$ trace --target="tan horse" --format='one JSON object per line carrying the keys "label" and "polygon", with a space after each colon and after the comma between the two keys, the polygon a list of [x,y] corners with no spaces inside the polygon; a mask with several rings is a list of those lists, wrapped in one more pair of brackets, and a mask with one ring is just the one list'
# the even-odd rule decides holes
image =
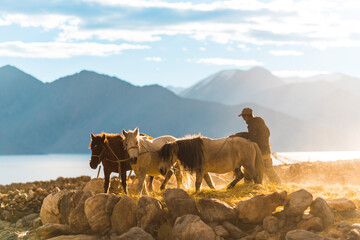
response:
{"label": "tan horse", "polygon": [[243,138],[237,137],[214,139],[199,136],[197,137],[181,139],[170,143],[165,144],[159,152],[161,160],[159,171],[164,174],[172,165],[174,161],[179,160],[182,166],[191,172],[196,171],[196,191],[199,191],[202,183],[203,176],[209,173],[217,173],[221,174],[233,171],[236,178],[228,185],[228,189],[233,188],[244,176],[240,168],[243,167],[252,180],[256,183],[262,184],[264,165],[261,152],[257,144]]}
{"label": "tan horse", "polygon": [[[139,136],[139,129],[137,128],[133,131],[128,131],[123,130],[122,132],[125,137],[124,143],[124,147],[127,151],[129,155],[130,159],[130,164],[135,173],[136,176],[139,181],[137,188],[138,194],[142,195],[142,192],[145,180],[146,174],[152,176],[156,176],[160,175],[159,168],[160,159],[157,153],[165,143],[173,142],[177,139],[172,136],[162,136],[151,140],[145,137]],[[182,184],[182,176],[178,168],[174,167],[175,171],[171,169],[165,173],[167,181],[170,179],[171,175],[175,172],[178,188],[180,188]],[[161,190],[165,188],[166,184],[164,180]],[[145,186],[146,195],[148,192]],[[153,190],[151,185],[149,190]]]}

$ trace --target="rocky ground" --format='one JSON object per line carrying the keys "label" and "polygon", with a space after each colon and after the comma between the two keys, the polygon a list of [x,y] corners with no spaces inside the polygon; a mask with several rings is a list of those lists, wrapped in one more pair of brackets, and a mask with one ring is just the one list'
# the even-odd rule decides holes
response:
{"label": "rocky ground", "polygon": [[[131,194],[127,198],[122,192],[117,179],[113,179],[111,190],[114,194],[97,194],[102,192],[103,179],[89,181],[91,177],[61,178],[51,181],[13,184],[0,187],[0,239],[62,239],[220,239],[349,239],[360,239],[360,213],[358,209],[360,201],[360,160],[346,161],[284,164],[274,168],[285,183],[276,185],[266,182],[262,185],[239,183],[233,190],[226,190],[226,186],[232,178],[231,174],[212,176],[218,190],[211,190],[206,187],[199,193],[195,194],[193,188],[186,191],[178,190],[158,191],[161,178],[155,179],[155,191],[148,196],[141,198],[133,193],[136,183],[129,180],[129,190]],[[169,183],[169,189],[176,186],[174,180]],[[190,175],[188,185],[193,186]],[[59,234],[67,237],[57,237]]]}

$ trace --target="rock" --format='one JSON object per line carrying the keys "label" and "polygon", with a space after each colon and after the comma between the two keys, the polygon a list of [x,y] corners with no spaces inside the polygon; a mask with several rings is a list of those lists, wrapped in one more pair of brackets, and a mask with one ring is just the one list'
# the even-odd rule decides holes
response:
{"label": "rock", "polygon": [[34,213],[30,214],[26,216],[21,219],[22,221],[22,225],[25,227],[32,227],[33,225],[34,220],[38,218],[39,218],[39,214],[37,213]]}
{"label": "rock", "polygon": [[350,230],[352,227],[349,223],[345,221],[341,221],[338,225],[338,228],[348,228]]}
{"label": "rock", "polygon": [[6,229],[5,230],[9,228],[10,228],[11,224],[11,223],[6,221],[0,220],[0,230]]}
{"label": "rock", "polygon": [[291,230],[293,231],[289,231],[286,235],[286,240],[319,240],[323,240],[323,237],[321,237],[311,232],[304,230]]}
{"label": "rock", "polygon": [[113,211],[114,207],[119,200],[121,199],[120,197],[115,195],[116,194],[109,194],[108,196],[108,200],[107,200],[105,208],[105,212],[111,215]]}
{"label": "rock", "polygon": [[198,205],[200,212],[200,216],[203,221],[207,223],[216,221],[222,223],[220,222],[227,221],[233,223],[237,222],[236,221],[236,214],[233,208],[224,202],[221,201],[216,199],[207,198],[203,198],[198,201]]}
{"label": "rock", "polygon": [[171,218],[171,222],[174,223],[177,218],[187,214],[198,215],[199,215],[199,212],[196,206],[195,200],[191,197],[189,196],[187,192],[181,189],[175,188],[177,189],[172,189],[168,188],[170,189],[165,190],[163,194],[164,200],[168,209],[169,214]]}
{"label": "rock", "polygon": [[258,232],[255,236],[255,240],[266,240],[270,238],[268,237],[270,237],[268,232],[264,231],[260,231],[262,232]]}
{"label": "rock", "polygon": [[224,238],[228,238],[230,235],[228,231],[221,225],[217,225],[219,226],[215,226],[213,229],[216,235]]}
{"label": "rock", "polygon": [[338,212],[350,211],[354,211],[357,207],[354,202],[347,198],[338,198],[340,199],[336,199],[326,200],[326,201],[328,205],[333,211]]}
{"label": "rock", "polygon": [[85,201],[84,210],[86,217],[87,220],[93,232],[98,233],[103,235],[104,234],[111,229],[111,224],[110,215],[105,211],[106,205],[107,200],[109,195],[102,193],[103,194],[98,194],[94,196],[90,197]]}
{"label": "rock", "polygon": [[70,233],[70,229],[68,225],[58,224],[52,223],[48,223],[40,227],[35,231],[37,238],[44,239],[46,239],[62,235],[67,235]]}
{"label": "rock", "polygon": [[115,238],[115,240],[154,240],[154,239],[149,233],[145,232],[142,228],[138,227],[133,227],[127,232]]}
{"label": "rock", "polygon": [[93,194],[91,191],[87,191],[82,194],[82,195],[77,206],[76,207],[71,213],[69,217],[69,222],[70,228],[72,233],[85,233],[89,231],[90,230],[90,226],[86,217],[85,211],[84,210],[85,202],[88,198],[93,196]]}
{"label": "rock", "polygon": [[54,237],[47,240],[98,240],[102,238],[98,236],[87,235],[81,234],[79,235],[65,235]]}
{"label": "rock", "polygon": [[247,235],[237,227],[230,223],[226,221],[225,220],[222,224],[222,225],[229,233],[232,238],[236,239],[241,238]]}
{"label": "rock", "polygon": [[24,227],[22,219],[19,219],[16,223],[15,227],[16,225],[16,228],[23,228]]}
{"label": "rock", "polygon": [[147,196],[143,196],[139,199],[136,213],[137,225],[137,226],[141,228],[152,235],[155,236],[159,227],[164,220],[166,220],[166,214],[160,201],[154,198]]}
{"label": "rock", "polygon": [[42,226],[43,225],[40,217],[39,217],[35,219],[34,219],[32,227],[35,229],[36,229]]}
{"label": "rock", "polygon": [[93,192],[94,195],[101,193],[104,193],[104,186],[105,182],[104,179],[100,178],[96,178],[92,179],[87,183],[83,189],[84,192],[89,191]]}
{"label": "rock", "polygon": [[135,201],[131,198],[125,195],[116,203],[112,213],[111,218],[112,229],[116,231],[118,234],[122,234],[126,232],[131,228],[136,226],[137,223],[136,218],[137,207]]}
{"label": "rock", "polygon": [[317,217],[321,218],[322,221],[325,228],[330,225],[334,223],[334,215],[330,208],[324,199],[320,197],[317,197],[312,203],[310,207],[310,213]]}
{"label": "rock", "polygon": [[300,189],[300,190],[293,192],[287,196],[286,201],[285,199],[284,213],[288,216],[302,216],[305,210],[311,205],[313,197],[312,194],[307,191],[303,189]]}
{"label": "rock", "polygon": [[336,229],[331,229],[330,231],[329,229],[328,235],[329,237],[337,239],[337,238],[341,238],[345,235],[344,234],[343,232]]}
{"label": "rock", "polygon": [[1,232],[0,233],[0,239],[3,240],[16,240],[18,239],[18,235],[15,233],[8,231],[3,231]]}
{"label": "rock", "polygon": [[[352,229],[356,229],[360,230],[360,223],[355,223],[351,225],[350,228]],[[339,222],[339,226],[340,228],[340,224]]]}
{"label": "rock", "polygon": [[282,206],[286,197],[286,192],[280,192],[282,193],[275,192],[275,193],[264,195],[258,195],[248,200],[241,201],[237,204],[236,208],[238,212],[238,216],[239,220],[243,223],[258,224],[262,224],[263,220],[266,216],[271,216],[273,211],[279,206]]}
{"label": "rock", "polygon": [[263,229],[269,233],[271,234],[273,233],[277,233],[279,230],[279,222],[278,218],[277,218],[273,216],[268,216],[264,218],[263,223]]}
{"label": "rock", "polygon": [[79,191],[71,190],[73,191],[68,191],[63,194],[62,195],[59,199],[58,206],[61,217],[61,223],[64,224],[69,224],[69,218],[72,211],[74,210],[78,203],[80,198],[83,193],[83,191]]}
{"label": "rock", "polygon": [[175,239],[182,240],[215,240],[216,235],[215,234],[212,228],[207,225],[201,220],[199,216],[188,214],[181,217],[178,217],[175,222],[173,228],[173,234]]}
{"label": "rock", "polygon": [[69,191],[65,190],[63,191],[49,194],[43,201],[43,203],[40,212],[40,216],[42,221],[44,225],[48,223],[56,223],[60,224],[61,222],[61,216],[59,208],[59,201],[60,199],[63,195],[69,193],[67,192]]}
{"label": "rock", "polygon": [[357,229],[351,229],[348,235],[349,235],[349,238],[347,239],[352,240],[360,240],[360,231]]}
{"label": "rock", "polygon": [[324,228],[322,220],[318,217],[312,217],[314,218],[309,218],[311,219],[301,221],[297,226],[298,230],[299,229],[310,231],[314,231],[318,232],[323,231]]}

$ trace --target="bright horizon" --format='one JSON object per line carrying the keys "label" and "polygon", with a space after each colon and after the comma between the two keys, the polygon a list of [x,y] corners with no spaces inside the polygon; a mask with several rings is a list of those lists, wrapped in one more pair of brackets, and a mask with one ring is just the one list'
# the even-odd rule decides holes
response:
{"label": "bright horizon", "polygon": [[295,1],[287,0],[196,1],[96,0],[60,1],[28,1],[20,5],[13,1],[5,0],[0,2],[0,66],[9,64],[14,66],[44,82],[50,82],[62,77],[86,70],[117,77],[136,85],[158,84],[164,86],[189,87],[204,78],[219,71],[230,69],[248,70],[253,67],[260,66],[280,77],[296,76],[306,77],[322,74],[339,73],[360,78],[360,70],[355,63],[360,51],[360,29],[359,2],[354,0],[338,1],[323,0],[315,2],[306,0]]}

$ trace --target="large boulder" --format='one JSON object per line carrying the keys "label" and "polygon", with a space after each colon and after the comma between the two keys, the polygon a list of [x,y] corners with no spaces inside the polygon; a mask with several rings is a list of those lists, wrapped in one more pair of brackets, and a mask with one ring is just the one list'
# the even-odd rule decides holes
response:
{"label": "large boulder", "polygon": [[200,216],[203,221],[207,223],[212,222],[218,222],[222,223],[224,221],[228,221],[234,223],[236,222],[236,214],[234,209],[226,203],[216,199],[207,198],[203,198],[198,201],[198,205],[200,212]]}
{"label": "large boulder", "polygon": [[85,201],[84,211],[86,216],[86,218],[93,232],[101,234],[104,234],[111,229],[111,223],[110,214],[106,212],[106,205],[109,195],[102,193],[103,194],[98,194],[89,198]]}
{"label": "large boulder", "polygon": [[318,232],[323,231],[324,228],[322,220],[318,217],[312,217],[312,218],[305,220],[302,221],[297,225],[297,229],[300,229],[309,231],[313,231]]}
{"label": "large boulder", "polygon": [[83,193],[83,191],[77,191],[74,190],[70,191],[66,191],[59,199],[58,206],[61,217],[61,223],[64,224],[69,224],[69,218],[71,213],[76,207]]}
{"label": "large boulder", "polygon": [[163,206],[159,200],[148,196],[143,196],[139,199],[138,203],[136,215],[137,221],[137,226],[141,228],[147,232],[155,236],[157,233],[158,229],[162,222],[166,221],[166,213],[164,210]]}
{"label": "large boulder", "polygon": [[286,235],[286,240],[319,240],[323,240],[324,238],[313,233],[305,230],[291,230],[293,231],[289,231]]}
{"label": "large boulder", "polygon": [[317,197],[312,203],[310,207],[310,213],[317,217],[321,218],[325,228],[330,225],[334,223],[334,215],[332,211],[327,203],[323,198],[319,197]]}
{"label": "large boulder", "polygon": [[199,216],[188,214],[177,218],[173,227],[173,234],[176,240],[215,240],[216,236],[216,235],[211,227],[206,224],[201,220]]}
{"label": "large boulder", "polygon": [[69,193],[69,191],[68,190],[64,190],[59,192],[49,194],[43,201],[43,203],[40,212],[40,216],[42,221],[44,225],[48,223],[55,223],[59,224],[62,223],[62,219],[59,208],[59,200],[65,195]]}
{"label": "large boulder", "polygon": [[85,211],[84,210],[85,202],[88,198],[93,196],[93,194],[91,191],[87,191],[82,194],[82,195],[79,201],[79,202],[75,208],[70,214],[69,218],[69,222],[70,228],[72,233],[85,233],[89,231],[90,230],[90,226],[86,217]]}
{"label": "large boulder", "polygon": [[154,239],[150,234],[146,232],[141,228],[137,227],[133,227],[127,232],[115,238],[115,240],[154,240]]}
{"label": "large boulder", "polygon": [[341,198],[337,199],[334,199],[326,200],[327,203],[330,208],[335,212],[341,212],[350,211],[354,211],[357,207],[354,202],[347,198]]}
{"label": "large boulder", "polygon": [[62,235],[66,235],[70,234],[70,229],[69,225],[58,224],[52,223],[48,223],[36,229],[35,233],[36,237],[36,239],[46,239]]}
{"label": "large boulder", "polygon": [[177,189],[172,189],[168,188],[170,189],[165,190],[163,194],[164,200],[168,209],[169,214],[171,218],[172,223],[174,223],[177,218],[187,214],[198,215],[199,215],[199,212],[196,205],[195,200],[191,197],[189,196],[187,192],[181,189],[175,188]]}
{"label": "large boulder", "polygon": [[238,212],[238,217],[240,221],[244,223],[257,224],[262,224],[263,220],[266,216],[271,216],[278,206],[282,206],[286,198],[287,194],[286,192],[273,192],[275,193],[264,195],[258,195],[248,200],[241,201],[237,204],[236,208]]}
{"label": "large boulder", "polygon": [[288,216],[302,216],[305,210],[311,205],[313,198],[312,194],[307,191],[303,189],[300,189],[300,190],[293,192],[287,196],[286,201],[285,199],[284,213]]}
{"label": "large boulder", "polygon": [[126,196],[121,197],[120,201],[117,202],[114,208],[112,213],[111,218],[112,229],[115,230],[117,234],[122,234],[126,232],[131,228],[136,226],[137,222],[136,215],[137,210],[137,206],[134,200],[131,198],[125,195]]}
{"label": "large boulder", "polygon": [[111,215],[115,206],[121,198],[121,197],[118,196],[114,194],[109,194],[108,197],[105,208],[105,212]]}
{"label": "large boulder", "polygon": [[274,233],[278,232],[280,228],[279,226],[279,222],[278,218],[277,218],[273,216],[268,216],[264,218],[263,223],[263,229],[267,231],[267,232],[271,234]]}
{"label": "large boulder", "polygon": [[238,239],[246,236],[246,234],[237,227],[230,223],[226,221],[222,223],[222,226],[229,232],[230,236],[234,239]]}
{"label": "large boulder", "polygon": [[89,191],[93,192],[94,195],[101,193],[104,193],[104,188],[105,180],[101,178],[96,178],[92,179],[88,182],[86,184],[84,188],[83,189],[84,193],[85,191]]}

